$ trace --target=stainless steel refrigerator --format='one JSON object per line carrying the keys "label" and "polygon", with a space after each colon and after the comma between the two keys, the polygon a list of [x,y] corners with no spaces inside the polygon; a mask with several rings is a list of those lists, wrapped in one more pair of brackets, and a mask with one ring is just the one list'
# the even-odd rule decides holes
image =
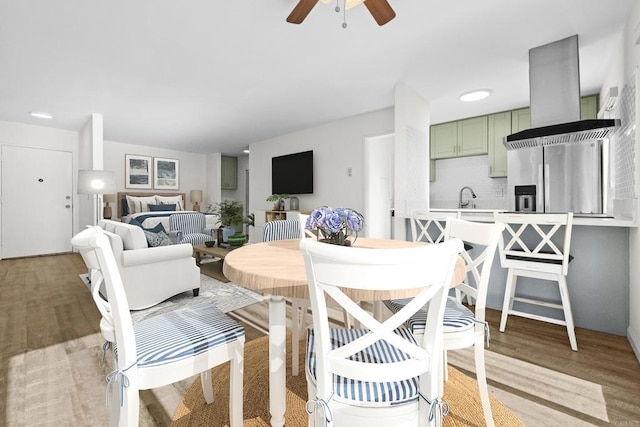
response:
{"label": "stainless steel refrigerator", "polygon": [[509,209],[513,211],[552,212],[573,212],[577,214],[603,214],[603,192],[604,186],[603,159],[603,140],[592,140],[576,143],[522,148],[508,151],[508,183]]}

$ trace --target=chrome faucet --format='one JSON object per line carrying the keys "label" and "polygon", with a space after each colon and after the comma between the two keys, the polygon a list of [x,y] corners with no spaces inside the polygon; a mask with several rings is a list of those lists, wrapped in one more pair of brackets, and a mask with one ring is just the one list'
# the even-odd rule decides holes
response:
{"label": "chrome faucet", "polygon": [[465,202],[462,201],[463,193],[465,189],[469,190],[473,199],[477,197],[471,187],[467,186],[465,186],[460,190],[459,197],[459,207],[460,209],[469,206],[469,205],[471,201],[470,199]]}

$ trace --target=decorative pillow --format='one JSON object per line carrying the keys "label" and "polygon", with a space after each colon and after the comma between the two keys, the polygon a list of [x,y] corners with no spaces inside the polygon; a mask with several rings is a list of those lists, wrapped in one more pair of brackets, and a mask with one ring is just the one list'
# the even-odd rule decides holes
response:
{"label": "decorative pillow", "polygon": [[122,216],[128,216],[129,214],[128,202],[126,197],[121,198]]}
{"label": "decorative pillow", "polygon": [[183,211],[185,210],[184,206],[184,202],[181,196],[163,196],[157,195],[155,196],[157,204],[162,205],[166,205],[175,204],[175,211]]}
{"label": "decorative pillow", "polygon": [[148,205],[148,207],[151,212],[158,211],[176,211],[176,205],[174,204],[162,204],[158,205]]}
{"label": "decorative pillow", "polygon": [[147,212],[149,211],[148,204],[155,204],[156,202],[155,196],[141,197],[131,196],[127,196],[128,211],[130,215],[136,213]]}
{"label": "decorative pillow", "polygon": [[167,233],[162,223],[159,223],[155,226],[151,228],[145,228],[137,219],[133,218],[129,223],[129,224],[138,226],[138,227],[142,228],[143,231],[148,231],[154,233],[163,232]]}
{"label": "decorative pillow", "polygon": [[[149,246],[150,247],[164,246],[171,245],[172,243],[169,237],[164,231],[160,231],[156,233],[143,229],[145,235]],[[160,226],[163,224],[159,224]]]}

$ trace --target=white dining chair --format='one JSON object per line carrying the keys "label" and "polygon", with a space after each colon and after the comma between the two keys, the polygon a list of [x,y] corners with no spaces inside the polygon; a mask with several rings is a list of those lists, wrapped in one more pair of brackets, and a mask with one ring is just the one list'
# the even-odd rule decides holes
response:
{"label": "white dining chair", "polygon": [[[473,346],[477,380],[486,426],[494,426],[486,377],[484,350],[485,340],[488,344],[489,330],[485,317],[486,300],[494,257],[505,225],[500,223],[492,224],[472,222],[454,218],[447,221],[444,233],[444,242],[453,238],[461,239],[469,250],[464,250],[461,255],[465,263],[466,277],[463,283],[456,285],[457,289],[476,303],[473,311],[453,297],[448,297],[444,317],[444,333],[443,374],[446,380],[446,369],[447,351],[465,348]],[[427,311],[423,309],[411,317],[406,324],[418,339],[422,335],[427,319]],[[393,312],[397,312],[409,302],[405,299],[385,301],[385,305]]]}
{"label": "white dining chair", "polygon": [[[416,242],[439,243],[445,240],[445,229],[447,220],[451,218],[459,219],[461,215],[460,211],[433,211],[411,210],[409,219],[411,232],[412,241]],[[458,302],[462,302],[462,293],[456,288],[455,293]],[[472,301],[467,302],[472,303]]]}
{"label": "white dining chair", "polygon": [[[292,356],[292,375],[295,376],[299,375],[299,343],[305,323],[307,309],[311,306],[307,299],[299,298],[291,298],[292,309],[291,313],[292,348],[291,352]],[[302,219],[298,219],[276,220],[267,222],[263,230],[263,242],[278,240],[293,239],[299,239],[305,237],[304,227],[302,224]]]}
{"label": "white dining chair", "polygon": [[[566,326],[572,351],[578,350],[569,292],[566,278],[571,257],[570,253],[573,213],[545,214],[495,213],[495,221],[505,224],[505,240],[501,240],[499,245],[501,265],[508,270],[500,327],[500,331],[504,332],[509,314]],[[516,295],[517,277],[522,277],[557,282],[560,295],[560,303],[542,300],[530,295]],[[564,319],[523,311],[527,307],[521,304],[533,305],[559,310],[563,313]],[[520,307],[514,308],[514,303],[520,303]],[[545,282],[537,282],[538,286],[543,286]]]}
{"label": "white dining chair", "polygon": [[309,217],[309,215],[307,214],[299,213],[298,215],[298,219],[300,227],[300,238],[312,238],[317,240],[317,235],[315,234],[310,230],[306,228],[307,221]]}
{"label": "white dining chair", "polygon": [[110,398],[111,414],[110,425],[137,426],[139,414],[139,391],[164,386],[200,374],[205,401],[212,404],[213,396],[211,369],[230,360],[230,383],[229,402],[230,426],[239,427],[243,425],[242,392],[244,346],[245,336],[243,327],[231,319],[210,303],[201,303],[154,316],[133,325],[123,285],[109,241],[100,227],[89,227],[73,237],[71,241],[72,246],[81,253],[85,262],[106,285],[108,301],[101,300],[99,308],[103,317],[112,328],[105,331],[101,320],[101,331],[107,340],[109,333],[113,334],[115,369],[107,377],[107,394]]}
{"label": "white dining chair", "polygon": [[[302,238],[300,248],[304,257],[312,308],[313,326],[308,332],[305,368],[307,377],[309,425],[369,426],[410,425],[421,426],[442,424],[442,403],[440,397],[440,378],[444,305],[458,256],[463,247],[461,240],[453,239],[439,245],[428,245],[398,249],[371,249],[333,245]],[[407,289],[415,294],[410,303],[382,323],[357,304],[359,290],[377,291],[382,295]],[[363,325],[362,329],[330,327],[327,312],[327,297],[331,298]],[[428,302],[429,315],[422,341],[417,341],[409,329],[399,327]]]}
{"label": "white dining chair", "polygon": [[[317,236],[305,228],[307,219],[310,215],[299,214],[298,219],[293,219],[269,221],[265,225],[263,232],[263,241],[268,241],[303,238],[313,238],[317,241]],[[299,345],[303,337],[303,333],[307,320],[307,311],[310,307],[310,300],[302,298],[291,298],[291,304],[292,308],[291,313],[292,349],[291,348],[292,360],[292,364],[291,368],[293,376],[299,376]],[[346,325],[350,326],[348,314],[344,313],[344,320]]]}
{"label": "white dining chair", "polygon": [[429,243],[439,243],[444,241],[446,220],[450,218],[455,218],[459,219],[461,215],[459,211],[430,211],[412,210],[410,213],[410,228],[413,242],[418,242],[423,241]]}

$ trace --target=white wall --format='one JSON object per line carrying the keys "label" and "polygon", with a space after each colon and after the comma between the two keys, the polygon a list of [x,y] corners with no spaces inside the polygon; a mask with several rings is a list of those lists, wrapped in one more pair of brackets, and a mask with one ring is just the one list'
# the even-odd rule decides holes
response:
{"label": "white wall", "polygon": [[[104,151],[103,128],[103,116],[100,114],[92,114],[79,132],[79,155],[78,170],[103,170]],[[79,195],[78,213],[79,225],[81,229],[86,225],[92,225],[97,223],[102,217],[102,210],[97,208],[93,195]],[[102,202],[98,205],[102,206]]]}
{"label": "white wall", "polygon": [[[187,209],[191,209],[193,204],[189,198],[190,191],[194,189],[203,190],[204,200],[199,205],[204,206],[210,203],[207,196],[211,193],[207,190],[216,183],[207,183],[207,155],[202,154],[178,151],[110,141],[104,141],[104,170],[112,170],[115,174],[117,191],[153,191],[158,193],[167,192],[186,192],[187,203]],[[125,154],[132,154],[175,159],[179,159],[179,190],[137,190],[125,188]],[[219,182],[217,187],[219,192]]]}
{"label": "white wall", "polygon": [[393,224],[392,237],[403,240],[406,236],[406,220],[409,216],[412,209],[429,209],[429,179],[430,173],[429,146],[430,107],[427,101],[420,96],[411,88],[405,84],[399,84],[395,90],[395,113],[394,118],[395,140],[394,167],[394,208],[395,214]]}
{"label": "white wall", "polygon": [[[635,43],[640,37],[640,2],[637,2],[627,21],[620,45],[608,66],[607,74],[601,89],[601,99],[606,99],[610,87],[617,86],[620,91],[626,82],[639,73],[640,61],[640,45]],[[629,325],[627,331],[627,336],[639,361],[640,359],[640,263],[636,260],[640,259],[640,229],[632,228],[629,233],[629,293],[628,297]],[[640,184],[640,164],[636,156],[636,192],[635,209],[637,213],[640,208],[637,191]],[[637,108],[640,104],[640,88],[636,87],[636,129],[640,128],[640,113]],[[640,152],[640,144],[637,137],[638,129],[636,131],[636,153]]]}
{"label": "white wall", "polygon": [[[250,145],[249,167],[251,175],[250,190],[250,204],[252,211],[256,213],[256,232],[259,237],[263,231],[259,227],[259,212],[272,209],[273,203],[265,201],[271,193],[271,157],[310,150],[314,151],[314,194],[298,195],[300,210],[309,210],[322,205],[350,207],[357,210],[364,210],[364,174],[363,170],[364,148],[364,139],[368,137],[392,133],[394,125],[394,108],[385,109],[348,118],[255,143]],[[352,176],[348,176],[347,171],[352,168]]]}
{"label": "white wall", "polygon": [[[629,294],[629,324],[627,335],[639,361],[640,361],[640,264],[637,259],[640,259],[640,233],[638,228],[630,229],[629,244],[630,269],[629,274],[630,279]],[[623,44],[624,48],[624,72],[625,80],[628,80],[635,72],[637,75],[640,64],[640,45],[635,43],[640,37],[640,2],[637,3],[628,20],[625,28]],[[640,115],[638,109],[640,105],[640,99],[639,88],[636,86],[636,153],[640,151],[640,146],[637,135],[640,128]],[[640,170],[640,165],[636,156],[636,168],[637,174]],[[637,185],[640,185],[640,180],[636,178]]]}

